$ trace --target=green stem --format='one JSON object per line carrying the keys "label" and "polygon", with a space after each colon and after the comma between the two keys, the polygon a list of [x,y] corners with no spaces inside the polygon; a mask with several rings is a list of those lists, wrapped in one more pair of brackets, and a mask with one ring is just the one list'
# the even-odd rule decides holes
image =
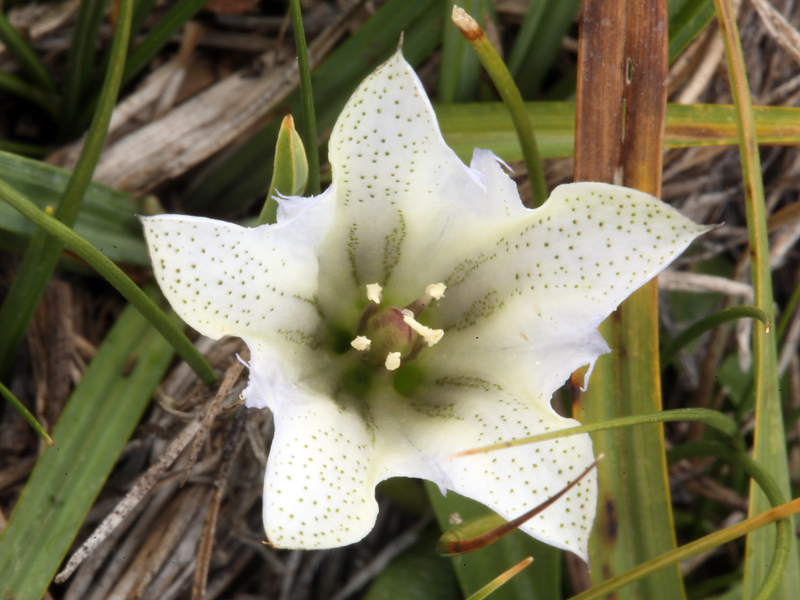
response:
{"label": "green stem", "polygon": [[[774,322],[774,302],[769,255],[769,243],[761,168],[755,124],[741,43],[731,0],[713,0],[725,48],[730,86],[736,112],[751,260],[751,274],[756,306],[765,312],[770,321]],[[790,496],[789,472],[785,437],[777,434],[784,432],[784,427],[777,369],[777,346],[775,336],[770,336],[762,328],[756,328],[753,335],[753,369],[755,385],[755,417],[753,458],[767,470],[777,482],[785,496]],[[766,528],[748,536],[744,568],[743,594],[745,598],[752,597],[766,575],[766,569],[775,541],[775,531]],[[786,571],[780,585],[774,592],[775,600],[794,600],[800,596],[800,570],[796,567],[798,560],[797,546],[794,542],[790,546],[792,567]],[[749,514],[759,513],[768,506],[768,499],[751,483]]]}
{"label": "green stem", "polygon": [[460,453],[454,456],[459,456],[484,452],[581,434],[650,423],[684,421],[699,421],[716,429],[728,437],[734,437],[738,431],[738,426],[734,420],[720,412],[703,408],[686,408],[663,411],[649,414],[626,416],[591,424],[572,427],[546,433],[482,447]]}
{"label": "green stem", "polygon": [[[74,224],[104,144],[109,122],[119,92],[129,38],[133,0],[121,0],[119,17],[111,51],[111,59],[101,91],[99,103],[75,168],[67,184],[54,217],[69,227]],[[24,255],[17,276],[11,286],[0,310],[0,381],[7,375],[15,352],[22,340],[41,296],[61,255],[63,248],[62,244],[48,235],[45,231],[37,230],[32,236]]]}
{"label": "green stem", "polygon": [[660,361],[662,371],[667,367],[684,347],[705,332],[729,321],[741,318],[752,318],[760,320],[768,330],[771,321],[764,311],[752,306],[732,306],[718,311],[701,319],[676,336],[661,352]]}
{"label": "green stem", "polygon": [[56,118],[58,114],[57,103],[47,94],[14,75],[0,70],[0,90],[11,93],[26,99],[36,104],[49,113],[51,117]]}
{"label": "green stem", "polygon": [[318,147],[315,112],[308,53],[303,24],[300,0],[291,0],[290,6],[296,43],[300,82],[301,98],[303,110],[303,140],[306,151],[308,166],[308,191],[311,196],[317,196],[320,192],[319,153]]}
{"label": "green stem", "polygon": [[547,185],[535,135],[520,93],[510,73],[485,33],[475,20],[460,8],[453,6],[453,20],[476,54],[494,83],[510,114],[518,136],[531,185],[533,207],[541,206],[548,197]]}
{"label": "green stem", "polygon": [[44,157],[47,153],[47,151],[44,147],[34,144],[9,140],[0,139],[0,151],[40,158]]}
{"label": "green stem", "polygon": [[0,382],[0,394],[8,400],[20,414],[31,426],[37,433],[48,445],[52,446],[54,445],[53,441],[37,420],[15,396]]}
{"label": "green stem", "polygon": [[[667,452],[667,458],[670,463],[680,459],[696,456],[711,456],[737,465],[753,479],[765,494],[773,508],[785,503],[784,495],[774,478],[745,452],[716,442],[697,441],[684,444]],[[788,563],[792,544],[794,543],[794,533],[793,518],[784,518],[778,522],[775,547],[768,573],[755,596],[754,600],[768,600],[779,584],[784,570]]]}
{"label": "green stem", "polygon": [[173,325],[165,313],[116,265],[96,248],[66,225],[37,208],[35,204],[11,186],[0,179],[0,197],[39,227],[76,254],[97,271],[145,316],[192,368],[206,385],[211,385],[218,380],[217,374],[182,331]]}
{"label": "green stem", "polygon": [[0,39],[5,44],[9,51],[20,63],[22,67],[29,75],[35,81],[48,92],[53,93],[57,92],[56,86],[48,70],[36,54],[33,49],[17,30],[10,23],[4,13],[0,9]]}

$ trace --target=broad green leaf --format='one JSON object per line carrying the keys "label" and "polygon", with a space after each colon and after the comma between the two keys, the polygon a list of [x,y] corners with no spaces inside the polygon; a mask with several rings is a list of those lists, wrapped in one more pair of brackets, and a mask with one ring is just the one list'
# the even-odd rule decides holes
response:
{"label": "broad green leaf", "polygon": [[[128,195],[96,183],[91,183],[87,190],[82,207],[74,226],[74,230],[98,248],[114,262],[139,266],[149,266],[149,259],[139,223],[135,216],[139,211]],[[70,176],[69,172],[49,164],[0,151],[0,177],[34,202],[40,209],[57,208]],[[0,247],[6,250],[20,252],[36,228],[32,223],[6,203],[0,201]]]}
{"label": "broad green leaf", "polygon": [[[524,570],[491,595],[493,600],[515,600],[523,598],[530,600],[557,600],[561,599],[561,552],[517,530],[509,534],[487,547],[472,553],[453,557],[452,561],[465,596],[473,594],[502,573],[529,556],[533,556],[534,563]],[[450,491],[443,497],[434,483],[426,482],[426,487],[440,525],[444,531],[450,527],[450,519],[454,515],[463,520],[469,520],[491,514],[490,510],[476,502]]]}
{"label": "broad green leaf", "polygon": [[53,433],[54,447],[44,450],[0,538],[0,597],[18,600],[40,600],[77,534],[82,523],[137,423],[173,357],[173,349],[133,307],[128,307],[107,336],[66,406]]}
{"label": "broad green leaf", "polygon": [[714,16],[713,0],[669,0],[669,44],[668,55],[670,64],[674,62],[680,54],[712,20]]}
{"label": "broad green leaf", "polygon": [[398,598],[428,600],[461,600],[462,596],[450,559],[439,556],[434,550],[439,531],[437,526],[430,526],[420,537],[416,543],[393,560],[376,578],[363,597],[363,600],[397,600]]}
{"label": "broad green leaf", "polygon": [[305,149],[301,138],[294,126],[294,122],[291,115],[287,115],[282,122],[276,146],[272,182],[259,218],[257,224],[275,223],[277,210],[276,194],[281,194],[285,196],[299,196],[303,194],[308,178],[308,166]]}

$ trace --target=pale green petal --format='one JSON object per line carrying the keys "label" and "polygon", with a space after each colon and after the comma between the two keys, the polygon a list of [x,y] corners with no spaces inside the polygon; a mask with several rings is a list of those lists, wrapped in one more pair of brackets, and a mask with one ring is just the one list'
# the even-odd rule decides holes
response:
{"label": "pale green petal", "polygon": [[316,334],[321,320],[317,309],[318,271],[316,253],[321,230],[326,230],[325,219],[313,211],[324,212],[322,204],[318,203],[291,221],[278,225],[249,229],[214,220],[173,215],[146,218],[142,220],[155,275],[162,290],[172,306],[187,323],[206,336],[216,339],[224,335],[239,335],[247,341],[258,340],[283,348],[286,361],[302,362],[301,358],[314,350]]}
{"label": "pale green petal", "polygon": [[[584,471],[594,461],[591,440],[587,434],[484,454],[450,459],[453,453],[477,447],[577,425],[576,421],[558,416],[544,399],[519,390],[455,367],[451,375],[439,373],[411,398],[389,395],[373,401],[376,435],[392,440],[393,452],[380,457],[391,475],[422,477],[483,503],[508,520],[521,515],[558,492]],[[593,472],[561,499],[521,528],[529,534],[552,545],[574,552],[586,560],[588,539],[594,516],[596,501],[596,482]]]}
{"label": "pale green petal", "polygon": [[374,525],[378,510],[373,490],[378,480],[375,468],[375,441],[362,416],[352,409],[346,410],[329,398],[318,395],[300,386],[285,391],[281,406],[275,413],[275,435],[270,450],[264,486],[263,517],[268,540],[279,548],[318,549],[336,547],[356,542],[366,536]]}

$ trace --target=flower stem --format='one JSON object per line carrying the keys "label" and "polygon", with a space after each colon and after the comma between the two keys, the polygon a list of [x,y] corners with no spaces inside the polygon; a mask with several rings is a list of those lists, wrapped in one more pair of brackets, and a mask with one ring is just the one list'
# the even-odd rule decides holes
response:
{"label": "flower stem", "polygon": [[297,55],[300,79],[300,84],[303,113],[303,139],[306,150],[308,166],[308,193],[313,196],[320,194],[319,155],[317,137],[315,112],[308,53],[303,24],[300,0],[291,0],[291,11],[297,50]]}
{"label": "flower stem", "polygon": [[50,446],[54,445],[53,441],[51,438],[36,419],[26,408],[1,382],[0,385],[0,394],[8,400],[20,414],[31,426],[44,441]]}
{"label": "flower stem", "polygon": [[535,207],[541,206],[548,197],[547,187],[542,164],[533,128],[526,112],[521,95],[510,73],[483,30],[474,19],[461,8],[454,6],[452,17],[453,21],[473,49],[494,83],[509,111],[515,126],[522,150],[525,164],[531,184],[532,204]]}
{"label": "flower stem", "polygon": [[683,348],[703,333],[720,325],[739,318],[752,318],[760,320],[768,331],[770,327],[770,320],[764,311],[752,306],[733,306],[718,311],[699,320],[676,336],[661,352],[660,361],[662,371],[666,368]]}
{"label": "flower stem", "polygon": [[0,197],[47,233],[76,254],[97,271],[142,313],[184,359],[207,386],[216,382],[218,377],[213,369],[182,331],[173,325],[167,316],[124,272],[100,251],[66,225],[37,208],[35,204],[5,182],[0,179]]}

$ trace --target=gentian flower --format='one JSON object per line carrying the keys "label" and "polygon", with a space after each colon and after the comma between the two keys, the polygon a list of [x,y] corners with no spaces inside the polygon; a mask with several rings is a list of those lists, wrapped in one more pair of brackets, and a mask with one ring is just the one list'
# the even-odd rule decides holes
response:
{"label": "gentian flower", "polygon": [[[216,220],[170,215],[142,219],[156,277],[171,304],[187,323],[208,337],[240,336],[251,350],[247,406],[272,410],[276,424],[264,485],[264,524],[269,541],[280,548],[329,548],[357,542],[373,528],[378,509],[373,490],[379,481],[396,476],[423,478],[481,502],[508,519],[521,515],[565,487],[595,459],[588,434],[451,460],[450,455],[470,448],[577,425],[577,421],[560,417],[550,405],[552,394],[576,368],[592,363],[610,349],[595,328],[627,296],[655,275],[704,230],[654,197],[629,189],[592,182],[558,186],[543,207],[531,211],[522,205],[515,185],[494,153],[476,149],[470,167],[465,166],[443,140],[432,107],[418,79],[399,51],[359,86],[339,118],[328,143],[333,183],[319,197],[281,199],[277,224],[250,229]],[[530,535],[585,558],[596,502],[596,482],[592,473],[566,495],[521,528]]]}

